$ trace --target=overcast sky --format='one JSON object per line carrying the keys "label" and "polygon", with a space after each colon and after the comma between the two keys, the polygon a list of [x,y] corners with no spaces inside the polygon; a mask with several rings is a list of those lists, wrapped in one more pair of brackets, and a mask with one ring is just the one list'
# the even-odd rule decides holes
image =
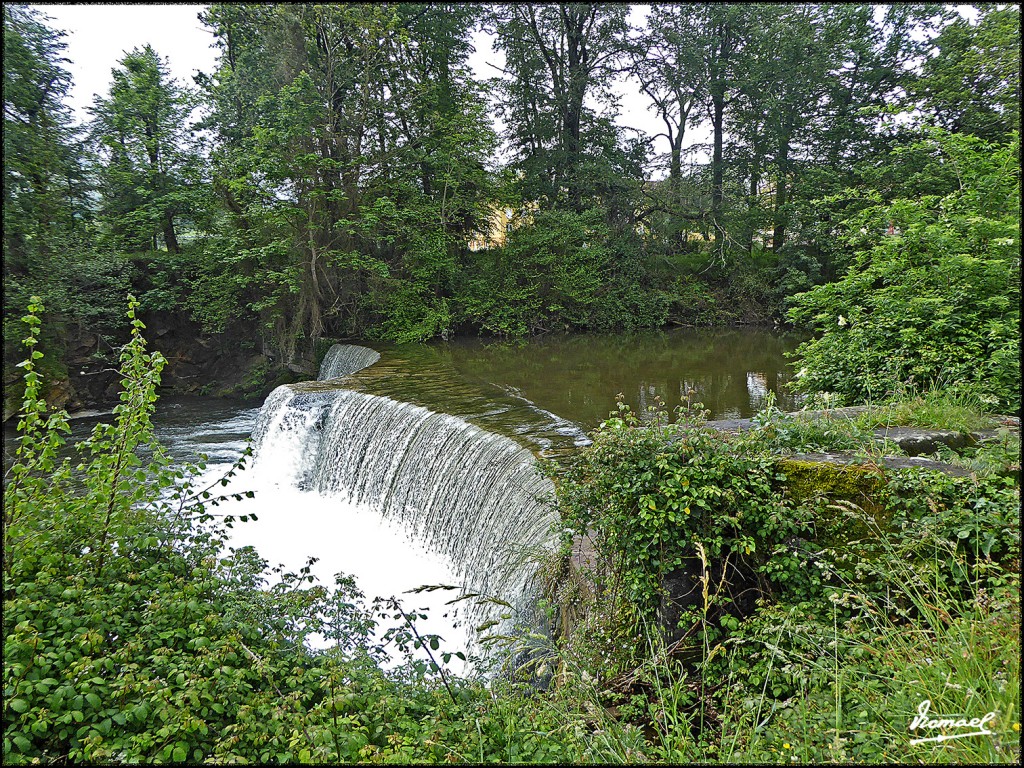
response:
{"label": "overcast sky", "polygon": [[83,121],[89,117],[84,108],[91,105],[96,94],[106,94],[111,80],[111,71],[126,52],[149,43],[162,56],[169,60],[173,76],[183,83],[193,85],[191,77],[196,71],[212,72],[216,58],[213,35],[199,22],[197,15],[204,5],[169,5],[32,4],[51,18],[50,26],[65,31],[67,67],[74,80],[69,102],[78,120]]}

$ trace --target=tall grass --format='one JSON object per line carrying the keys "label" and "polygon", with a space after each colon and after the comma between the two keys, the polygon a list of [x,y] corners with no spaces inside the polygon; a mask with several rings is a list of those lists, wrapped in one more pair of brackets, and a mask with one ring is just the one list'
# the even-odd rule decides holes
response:
{"label": "tall grass", "polygon": [[[1020,576],[1016,567],[1005,568],[984,560],[970,564],[947,543],[936,541],[933,567],[917,568],[889,538],[879,536],[883,551],[871,566],[874,574],[888,573],[889,590],[873,594],[850,582],[832,592],[829,614],[793,621],[794,608],[774,613],[782,619],[776,632],[753,637],[747,644],[761,643],[768,649],[768,670],[756,700],[750,701],[750,687],[733,678],[732,695],[725,696],[720,748],[699,756],[702,761],[842,762],[1018,763],[1020,756]],[[909,728],[923,701],[930,701],[931,718],[976,719],[994,711],[988,734],[965,736],[972,728],[919,729],[913,733]],[[768,693],[780,678],[797,681],[795,694],[781,701]],[[915,737],[962,736],[913,745]]]}
{"label": "tall grass", "polygon": [[854,419],[862,427],[906,426],[950,430],[965,433],[994,428],[998,423],[991,413],[992,401],[968,391],[944,389],[930,389],[921,393],[914,386],[907,386]]}
{"label": "tall grass", "polygon": [[[559,694],[543,701],[558,708],[558,720],[585,724],[577,734],[586,760],[615,763],[645,761],[676,763],[780,762],[790,764],[830,762],[1017,763],[1020,758],[1020,562],[995,563],[978,551],[969,556],[937,531],[905,540],[879,529],[871,517],[850,504],[847,509],[873,531],[869,542],[848,542],[850,550],[861,550],[845,569],[834,569],[833,586],[820,601],[762,605],[745,630],[716,646],[706,623],[689,641],[703,651],[697,664],[683,665],[668,651],[655,628],[644,626],[645,659],[629,681],[644,693],[641,705],[624,704],[615,680],[601,680],[590,659],[570,653],[571,643],[554,647],[550,662],[564,669]],[[995,713],[986,726],[992,733],[969,735],[973,728],[916,729],[909,727],[927,699],[932,718],[971,719]],[[705,561],[702,614],[706,620],[715,593]],[[915,738],[948,737],[914,744]]]}

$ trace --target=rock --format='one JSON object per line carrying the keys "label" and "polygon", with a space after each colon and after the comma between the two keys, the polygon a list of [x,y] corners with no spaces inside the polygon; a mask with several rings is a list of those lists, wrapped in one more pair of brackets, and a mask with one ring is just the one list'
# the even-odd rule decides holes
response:
{"label": "rock", "polygon": [[99,343],[99,338],[94,334],[86,334],[81,336],[74,338],[69,342],[69,357],[84,357],[97,348]]}
{"label": "rock", "polygon": [[749,569],[728,558],[713,560],[705,565],[698,556],[683,558],[683,564],[663,575],[661,584],[663,595],[658,612],[659,622],[665,633],[664,640],[670,645],[683,639],[690,626],[679,627],[680,619],[692,609],[704,614],[704,579],[707,579],[709,596],[706,617],[709,622],[717,625],[722,615],[728,614],[738,618],[746,618],[756,609],[756,600],[761,595],[756,575]]}
{"label": "rock", "polygon": [[76,400],[74,390],[70,382],[67,378],[61,378],[50,382],[45,395],[47,403],[51,409],[64,409],[70,406],[74,407],[80,405]]}
{"label": "rock", "polygon": [[[970,433],[962,433],[957,431],[912,427],[880,427],[873,431],[878,442],[887,439],[895,443],[910,456],[917,456],[935,453],[943,445],[956,451],[997,436],[997,430],[982,430]],[[822,418],[836,419],[840,418],[851,419],[870,410],[870,406],[853,406],[825,411],[800,411],[785,414],[790,417],[803,420]],[[706,426],[725,432],[739,432],[755,427],[752,419],[725,419],[706,422]],[[1011,416],[994,416],[993,419],[1002,426],[1019,430],[1019,418]]]}
{"label": "rock", "polygon": [[916,456],[935,453],[941,445],[957,450],[965,447],[973,442],[970,435],[952,430],[940,430],[909,427],[882,427],[874,430],[875,438],[880,441],[886,439],[893,441],[910,456]]}
{"label": "rock", "polygon": [[886,471],[911,468],[934,471],[955,477],[969,477],[972,473],[966,468],[918,457],[880,457],[871,461],[851,454],[834,453],[813,453],[776,458],[776,466],[785,479],[782,483],[786,493],[798,503],[820,496],[826,500],[817,513],[815,542],[824,546],[843,548],[848,542],[878,536],[878,531],[889,529],[892,512],[886,509]]}
{"label": "rock", "polygon": [[598,555],[591,536],[577,536],[573,539],[571,552],[565,563],[565,569],[562,573],[562,578],[557,579],[558,604],[560,608],[558,623],[559,630],[564,637],[568,634],[571,630],[585,615],[585,606],[592,602],[596,596],[596,589],[593,576],[598,566]]}
{"label": "rock", "polygon": [[950,476],[968,476],[972,473],[966,468],[934,460],[918,457],[885,456],[870,461],[852,454],[836,453],[812,453],[808,454],[799,454],[787,457],[782,461],[799,461],[856,467],[868,471],[880,473],[881,468],[896,469],[915,468],[937,471]]}

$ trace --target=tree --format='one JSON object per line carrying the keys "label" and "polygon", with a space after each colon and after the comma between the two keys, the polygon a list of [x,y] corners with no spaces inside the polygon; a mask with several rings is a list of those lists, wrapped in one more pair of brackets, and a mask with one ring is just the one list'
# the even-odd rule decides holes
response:
{"label": "tree", "polygon": [[181,250],[178,235],[181,219],[197,212],[196,192],[200,175],[198,146],[190,132],[192,111],[197,104],[195,95],[170,77],[166,63],[149,44],[126,54],[112,71],[112,83],[107,96],[98,98],[90,111],[94,116],[92,135],[103,161],[98,175],[102,198],[102,216],[116,247],[132,252],[156,250],[160,241],[172,255]]}
{"label": "tree", "polygon": [[4,41],[3,69],[4,125],[4,255],[5,273],[25,270],[31,258],[43,256],[52,248],[54,237],[75,227],[82,215],[83,175],[76,156],[76,132],[72,126],[70,109],[64,103],[71,85],[70,75],[63,67],[64,33],[49,28],[38,11],[19,5],[5,5],[3,9]]}
{"label": "tree", "polygon": [[930,55],[923,65],[921,75],[911,88],[911,94],[920,109],[947,131],[969,133],[991,141],[1003,140],[1020,125],[1020,45],[1020,7],[1015,5],[978,5],[978,22],[972,23],[961,17],[954,20],[932,41]]}
{"label": "tree", "polygon": [[523,197],[528,200],[546,200],[549,205],[568,208],[578,213],[593,205],[609,163],[618,164],[610,156],[618,146],[617,136],[607,136],[611,122],[596,115],[588,100],[610,109],[612,104],[609,88],[613,76],[618,72],[627,46],[626,7],[591,3],[532,4],[528,3],[497,7],[492,16],[499,44],[505,53],[507,78],[502,84],[504,99],[502,110],[508,129],[508,138],[517,157],[515,167],[522,175]]}
{"label": "tree", "polygon": [[[9,405],[20,398],[20,378],[13,367],[17,342],[17,317],[32,295],[42,296],[61,309],[60,320],[76,316],[85,304],[71,301],[79,271],[70,263],[85,241],[91,216],[81,142],[65,101],[72,81],[65,67],[63,33],[49,27],[41,12],[24,6],[4,4],[3,11],[3,166],[4,379],[5,387],[5,416],[11,412]],[[64,329],[61,322],[50,325],[43,337],[44,347],[55,352],[60,348]],[[60,354],[50,354],[45,362],[51,385],[64,374]]]}
{"label": "tree", "polygon": [[[668,235],[678,248],[682,245],[687,229],[680,220],[687,215],[683,209],[682,186],[683,182],[682,159],[684,141],[688,124],[694,121],[705,96],[706,82],[697,27],[700,9],[692,5],[653,6],[646,20],[646,29],[636,30],[630,52],[632,63],[630,72],[639,82],[642,91],[651,99],[652,105],[665,127],[664,137],[669,144],[667,213],[669,225]],[[653,202],[652,209],[661,207],[658,202]],[[657,194],[650,194],[649,199],[656,200]]]}
{"label": "tree", "polygon": [[707,82],[707,107],[713,133],[711,195],[711,218],[720,256],[724,254],[726,235],[722,222],[724,195],[724,175],[725,171],[724,144],[726,120],[726,108],[735,95],[734,58],[743,45],[751,10],[749,6],[739,5],[710,5],[705,7],[699,28],[702,39],[702,53]]}
{"label": "tree", "polygon": [[321,336],[375,332],[398,338],[425,338],[447,331],[451,318],[448,303],[460,253],[481,216],[489,184],[485,163],[495,147],[481,90],[472,81],[466,63],[469,31],[479,11],[470,5],[213,6],[203,18],[213,27],[222,49],[220,69],[206,85],[214,108],[208,124],[217,133],[213,181],[229,212],[220,232],[220,243],[234,243],[232,263],[219,268],[228,280],[240,280],[235,295],[263,316],[284,359],[291,363],[298,353],[311,355],[312,343]]}

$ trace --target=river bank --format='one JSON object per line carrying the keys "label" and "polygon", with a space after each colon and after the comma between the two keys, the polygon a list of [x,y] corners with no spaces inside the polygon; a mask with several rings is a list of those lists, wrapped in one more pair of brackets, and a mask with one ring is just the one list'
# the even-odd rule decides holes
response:
{"label": "river bank", "polygon": [[[756,402],[770,390],[789,405],[796,402],[783,386],[793,378],[786,356],[805,335],[746,326],[701,329],[675,328],[626,334],[558,334],[515,340],[470,336],[454,337],[448,342],[398,345],[376,341],[355,341],[377,349],[399,351],[413,363],[429,367],[441,362],[473,378],[493,381],[589,428],[594,428],[614,406],[614,395],[623,390],[641,411],[656,394],[678,403],[685,387],[701,391],[708,406],[724,416],[749,417]],[[161,381],[162,395],[223,397],[261,402],[270,391],[281,384],[316,378],[320,361],[333,341],[323,340],[315,357],[300,364],[285,364],[255,342],[228,334],[204,335],[192,322],[159,316],[145,317],[150,347],[168,359]],[[54,407],[66,407],[70,412],[110,408],[117,400],[116,351],[98,334],[71,335],[67,363],[47,360],[47,401]],[[11,380],[5,388],[4,418],[9,419],[20,404],[18,380]],[[633,380],[635,371],[642,371],[656,391],[645,394]]]}

